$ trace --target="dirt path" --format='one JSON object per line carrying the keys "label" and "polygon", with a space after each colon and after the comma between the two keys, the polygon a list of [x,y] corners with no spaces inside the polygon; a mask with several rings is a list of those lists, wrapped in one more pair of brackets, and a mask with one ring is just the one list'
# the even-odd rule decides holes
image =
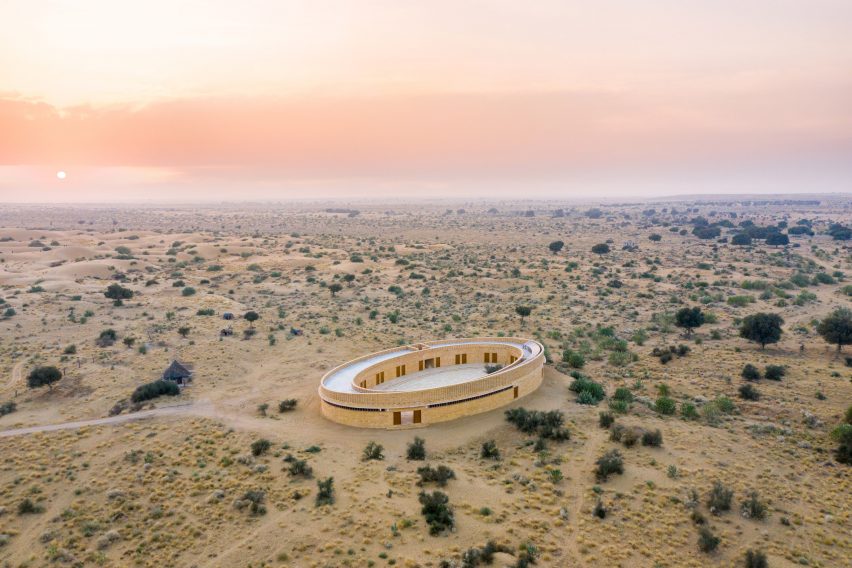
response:
{"label": "dirt path", "polygon": [[196,401],[183,404],[163,407],[126,414],[102,418],[93,419],[35,426],[0,431],[0,438],[11,437],[30,434],[88,427],[123,423],[159,417],[192,414],[206,414],[209,410],[210,404],[205,401]]}
{"label": "dirt path", "polygon": [[9,381],[6,383],[5,388],[10,389],[14,387],[18,384],[22,382],[22,370],[24,365],[24,361],[20,361],[13,366]]}

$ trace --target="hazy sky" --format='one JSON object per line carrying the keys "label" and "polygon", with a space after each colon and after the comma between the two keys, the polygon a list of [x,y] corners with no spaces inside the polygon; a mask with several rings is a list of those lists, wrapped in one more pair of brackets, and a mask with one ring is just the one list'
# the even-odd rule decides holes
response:
{"label": "hazy sky", "polygon": [[581,197],[720,192],[789,192],[850,191],[852,175],[852,0],[609,0],[581,1],[429,0],[273,0],[5,0],[0,3],[0,201],[37,201],[409,196]]}

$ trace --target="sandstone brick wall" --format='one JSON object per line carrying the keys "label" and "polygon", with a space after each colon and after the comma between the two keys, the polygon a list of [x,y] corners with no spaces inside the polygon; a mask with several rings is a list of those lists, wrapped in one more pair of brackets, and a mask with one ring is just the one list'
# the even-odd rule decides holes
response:
{"label": "sandstone brick wall", "polygon": [[[471,415],[501,407],[514,400],[516,386],[518,399],[536,390],[542,382],[543,351],[528,360],[509,365],[509,356],[519,357],[521,352],[518,348],[507,345],[464,345],[442,346],[440,342],[432,342],[433,348],[409,353],[379,363],[359,373],[356,381],[365,380],[360,377],[371,377],[375,383],[375,373],[385,370],[385,382],[395,379],[395,367],[405,363],[407,374],[417,372],[419,360],[441,356],[441,367],[455,365],[455,353],[467,353],[467,364],[484,363],[484,353],[498,353],[498,362],[508,366],[497,372],[477,380],[461,384],[410,392],[384,392],[361,389],[356,393],[339,393],[320,387],[321,410],[324,416],[336,422],[358,427],[389,428],[418,427]],[[421,423],[394,425],[394,412],[409,412],[420,410]],[[477,338],[472,341],[508,341],[523,343],[527,340],[516,338]],[[450,404],[443,403],[478,397]],[[362,360],[376,354],[371,354],[354,361]],[[484,396],[500,389],[506,390]],[[380,353],[402,350],[398,348]]]}

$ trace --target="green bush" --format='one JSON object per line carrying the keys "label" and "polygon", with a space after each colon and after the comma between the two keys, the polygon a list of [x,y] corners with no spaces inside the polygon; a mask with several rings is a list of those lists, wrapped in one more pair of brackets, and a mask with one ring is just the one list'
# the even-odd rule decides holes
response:
{"label": "green bush", "polygon": [[364,461],[375,460],[383,460],[384,458],[383,451],[384,449],[382,445],[377,443],[371,440],[364,449],[362,454],[362,458]]}
{"label": "green bush", "polygon": [[786,374],[786,367],[782,365],[766,365],[765,370],[764,377],[769,380],[780,381]]}
{"label": "green bush", "polygon": [[623,473],[623,455],[617,450],[612,450],[607,452],[596,461],[597,467],[595,471],[596,476],[599,481],[606,481],[610,475]]}
{"label": "green bush", "polygon": [[138,403],[157,398],[161,396],[175,396],[181,393],[178,385],[170,381],[158,380],[153,382],[141,385],[135,389],[131,396],[131,402]]}
{"label": "green bush", "polygon": [[291,411],[295,409],[298,403],[297,399],[286,399],[279,402],[278,409],[280,413]]}
{"label": "green bush", "polygon": [[317,507],[325,505],[330,505],[334,503],[334,498],[333,477],[329,477],[323,480],[317,480],[318,490],[316,497],[315,503]]}
{"label": "green bush", "polygon": [[719,537],[715,536],[711,530],[707,526],[702,526],[699,530],[699,539],[698,544],[701,551],[708,554],[714,552],[721,541]]}
{"label": "green bush", "polygon": [[454,526],[454,517],[452,509],[449,506],[449,499],[447,495],[439,491],[435,491],[432,493],[420,492],[418,499],[422,506],[421,510],[430,528],[430,535],[436,535],[446,530],[451,530]]}
{"label": "green bush", "polygon": [[599,412],[599,425],[601,428],[608,429],[614,422],[615,418],[611,412]]}
{"label": "green bush", "polygon": [[713,514],[718,515],[731,509],[731,506],[734,492],[719,481],[715,481],[708,498],[707,506]]}
{"label": "green bush", "polygon": [[568,388],[577,394],[577,403],[591,405],[596,404],[605,398],[605,392],[602,385],[583,376],[578,374],[578,375]]}
{"label": "green bush", "polygon": [[266,453],[271,447],[271,443],[269,440],[261,438],[253,442],[250,447],[252,455],[257,457],[262,455]]}
{"label": "green bush", "polygon": [[659,413],[665,415],[673,415],[676,410],[676,405],[675,401],[671,398],[666,396],[660,396],[655,402],[655,410]]}
{"label": "green bush", "polygon": [[415,437],[413,442],[407,445],[407,459],[421,461],[426,459],[425,441],[422,438]]}
{"label": "green bush", "polygon": [[744,380],[751,381],[759,381],[761,378],[761,374],[759,370],[753,365],[749,363],[744,366],[742,370],[741,375]]}
{"label": "green bush", "polygon": [[657,429],[653,431],[645,431],[642,436],[642,445],[647,446],[658,447],[662,445],[663,436],[660,430]]}
{"label": "green bush", "polygon": [[699,416],[696,408],[694,404],[690,403],[683,403],[681,406],[681,415],[683,419],[690,420],[696,420]]}
{"label": "green bush", "polygon": [[739,387],[739,394],[741,398],[745,400],[756,401],[760,399],[760,393],[753,385],[749,384],[744,384]]}
{"label": "green bush", "polygon": [[558,410],[547,411],[529,410],[521,407],[510,409],[505,412],[506,420],[524,433],[533,434],[537,434],[542,438],[548,439],[563,440],[569,439],[570,435],[569,431],[564,427],[564,416],[562,412]]}
{"label": "green bush", "polygon": [[417,469],[417,472],[420,477],[418,485],[422,485],[426,483],[437,483],[439,486],[444,487],[450,479],[455,479],[455,475],[452,469],[444,465],[440,465],[433,468],[430,464]]}
{"label": "green bush", "polygon": [[748,550],[745,556],[745,568],[768,568],[768,563],[766,555],[762,551],[758,551]]}
{"label": "green bush", "polygon": [[846,423],[837,427],[832,431],[831,436],[839,444],[835,451],[835,456],[838,462],[846,464],[852,464],[852,424]]}
{"label": "green bush", "polygon": [[767,516],[767,507],[760,499],[757,491],[752,491],[747,494],[747,499],[741,503],[741,513],[744,518],[748,518],[762,520]]}
{"label": "green bush", "polygon": [[481,458],[486,459],[499,460],[501,456],[499,451],[494,440],[490,440],[483,443],[481,448],[480,455]]}

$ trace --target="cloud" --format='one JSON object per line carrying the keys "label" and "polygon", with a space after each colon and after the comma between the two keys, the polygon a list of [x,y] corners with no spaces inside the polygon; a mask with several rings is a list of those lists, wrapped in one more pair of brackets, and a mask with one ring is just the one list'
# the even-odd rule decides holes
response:
{"label": "cloud", "polygon": [[636,93],[571,91],[280,98],[271,97],[191,98],[159,101],[143,105],[57,108],[38,101],[8,96],[0,99],[0,165],[17,166],[153,169],[168,173],[151,179],[176,183],[243,183],[247,185],[306,180],[406,180],[419,182],[558,179],[574,176],[593,176],[609,172],[662,174],[693,168],[712,171],[717,168],[769,167],[792,160],[846,156],[852,147],[852,91],[847,84],[803,88],[799,85],[759,81],[721,91],[706,89]]}

